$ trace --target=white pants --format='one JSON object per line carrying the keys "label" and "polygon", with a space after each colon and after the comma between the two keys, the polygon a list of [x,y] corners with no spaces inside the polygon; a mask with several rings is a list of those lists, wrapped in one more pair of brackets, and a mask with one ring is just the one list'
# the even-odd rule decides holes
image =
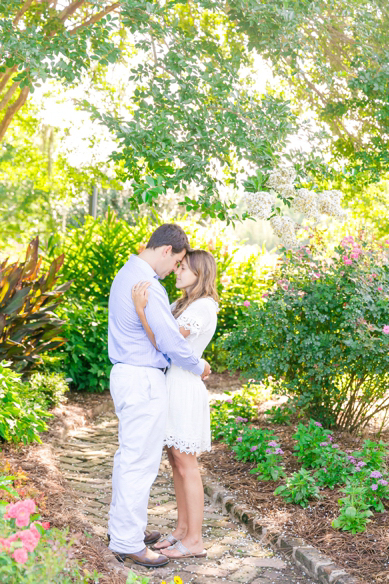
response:
{"label": "white pants", "polygon": [[110,379],[110,389],[119,423],[119,447],[114,457],[114,464],[112,480],[112,499],[109,515],[108,530],[111,537],[109,546],[111,550],[122,553],[135,553],[144,549],[144,534],[147,524],[147,510],[150,489],[157,475],[161,459],[167,412],[167,393],[164,374],[160,369],[149,367],[140,367],[118,363],[112,367]]}

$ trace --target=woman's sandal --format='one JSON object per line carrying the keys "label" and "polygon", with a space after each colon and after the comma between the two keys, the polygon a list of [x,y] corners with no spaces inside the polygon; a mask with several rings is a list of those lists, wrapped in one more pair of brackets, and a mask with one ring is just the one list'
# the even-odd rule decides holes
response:
{"label": "woman's sandal", "polygon": [[154,549],[159,551],[162,550],[167,549],[173,545],[178,541],[172,534],[169,534],[158,542],[159,543],[166,541],[170,544],[170,546],[162,547],[155,547],[155,544],[153,547]]}
{"label": "woman's sandal", "polygon": [[207,557],[207,552],[204,550],[198,553],[193,553],[188,549],[184,546],[180,540],[179,540],[174,544],[164,550],[172,550],[174,549],[180,552],[181,556],[166,556],[170,559],[179,560],[187,558],[203,558]]}

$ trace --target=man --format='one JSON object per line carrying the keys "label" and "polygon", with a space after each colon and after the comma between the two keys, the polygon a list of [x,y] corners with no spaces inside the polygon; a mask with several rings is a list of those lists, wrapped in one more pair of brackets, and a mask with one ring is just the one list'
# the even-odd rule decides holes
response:
{"label": "man", "polygon": [[[109,306],[108,348],[110,360],[113,364],[110,380],[110,389],[119,421],[119,447],[114,458],[109,526],[110,548],[121,562],[128,558],[137,563],[151,568],[168,564],[168,558],[149,549],[144,545],[160,539],[158,532],[145,537],[149,492],[158,472],[161,457],[167,410],[167,396],[164,373],[171,362],[205,378],[210,374],[209,363],[195,356],[183,337],[171,313],[167,293],[158,280],[163,279],[176,269],[190,247],[185,233],[178,225],[164,224],[153,233],[144,251],[138,256],[132,255],[116,276],[111,287]],[[145,311],[148,322],[154,333],[158,350],[150,342],[136,313],[132,300],[132,287],[141,280],[151,281],[148,303]]]}

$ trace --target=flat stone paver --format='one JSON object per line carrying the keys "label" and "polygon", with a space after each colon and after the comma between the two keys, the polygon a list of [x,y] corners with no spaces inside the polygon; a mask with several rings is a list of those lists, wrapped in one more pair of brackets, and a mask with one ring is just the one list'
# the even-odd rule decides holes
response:
{"label": "flat stone paver", "polygon": [[[137,574],[150,578],[150,584],[160,584],[163,579],[168,583],[176,576],[180,576],[184,583],[204,584],[314,584],[313,580],[302,572],[283,553],[275,553],[270,547],[256,540],[238,523],[212,505],[206,495],[203,536],[208,555],[206,559],[188,559],[180,561],[172,561],[165,567],[157,569],[149,569],[136,566],[129,561],[124,564]],[[109,504],[111,500],[111,483],[113,456],[117,446],[117,418],[111,411],[96,418],[92,426],[80,428],[71,432],[66,439],[56,445],[61,467],[63,474],[77,495],[74,505],[81,511],[92,527],[93,534],[106,540]],[[177,512],[170,468],[165,453],[162,459],[158,476],[151,490],[148,511],[148,529],[160,531],[162,535],[166,535],[174,529]]]}

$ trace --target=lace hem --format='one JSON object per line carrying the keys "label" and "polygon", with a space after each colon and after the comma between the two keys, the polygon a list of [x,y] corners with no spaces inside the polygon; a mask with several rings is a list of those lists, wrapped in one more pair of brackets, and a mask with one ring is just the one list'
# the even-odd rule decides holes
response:
{"label": "lace hem", "polygon": [[195,318],[181,314],[177,319],[177,323],[179,327],[183,327],[185,330],[189,330],[191,335],[199,335],[201,328],[201,326],[199,322],[197,322]]}
{"label": "lace hem", "polygon": [[171,436],[169,436],[164,439],[164,446],[173,447],[180,451],[181,453],[192,454],[199,454],[205,451],[211,452],[211,444],[207,442],[201,441],[190,442]]}

